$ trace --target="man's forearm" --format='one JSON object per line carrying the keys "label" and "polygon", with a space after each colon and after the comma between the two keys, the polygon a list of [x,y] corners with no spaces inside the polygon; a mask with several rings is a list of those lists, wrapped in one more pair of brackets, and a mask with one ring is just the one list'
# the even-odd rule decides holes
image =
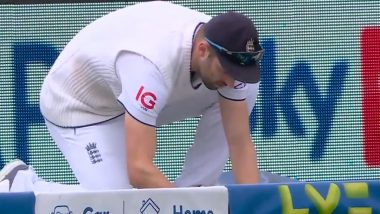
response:
{"label": "man's forearm", "polygon": [[259,170],[258,170],[256,153],[254,145],[250,142],[242,144],[234,144],[230,146],[230,157],[232,164],[232,168],[236,183],[241,184],[251,184],[258,183],[260,180]]}

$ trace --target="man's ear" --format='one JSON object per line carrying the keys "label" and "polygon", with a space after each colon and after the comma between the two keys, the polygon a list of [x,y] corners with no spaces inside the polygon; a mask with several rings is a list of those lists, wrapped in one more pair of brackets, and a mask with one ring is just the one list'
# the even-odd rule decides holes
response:
{"label": "man's ear", "polygon": [[198,44],[198,48],[199,56],[203,57],[207,57],[209,53],[208,49],[208,45],[206,41],[205,40],[201,40]]}

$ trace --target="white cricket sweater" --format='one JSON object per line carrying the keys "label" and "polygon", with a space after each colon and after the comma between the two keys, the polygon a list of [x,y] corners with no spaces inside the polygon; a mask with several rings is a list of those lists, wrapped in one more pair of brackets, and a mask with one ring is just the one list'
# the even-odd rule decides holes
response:
{"label": "white cricket sweater", "polygon": [[115,63],[118,55],[124,51],[129,51],[142,55],[151,61],[161,73],[169,90],[171,90],[179,73],[188,72],[190,68],[190,62],[193,31],[200,22],[207,22],[211,17],[199,12],[177,5],[166,2],[155,1],[153,2],[141,3],[118,10],[96,20],[81,30],[67,45],[57,59],[44,81],[40,94],[40,107],[42,115],[51,122],[61,127],[75,127],[93,124],[108,120],[123,114],[125,110],[117,99],[121,92],[122,85],[115,68]]}

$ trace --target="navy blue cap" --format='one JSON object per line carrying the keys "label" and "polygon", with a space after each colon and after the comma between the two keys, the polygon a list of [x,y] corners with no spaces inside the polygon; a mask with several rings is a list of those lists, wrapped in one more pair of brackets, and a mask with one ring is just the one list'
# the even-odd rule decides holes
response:
{"label": "navy blue cap", "polygon": [[215,49],[221,64],[225,71],[230,74],[233,78],[242,82],[251,83],[256,83],[260,81],[260,61],[263,55],[264,51],[260,45],[258,33],[254,24],[251,19],[241,13],[233,12],[227,12],[214,17],[210,21],[205,24],[205,36],[210,45]]}

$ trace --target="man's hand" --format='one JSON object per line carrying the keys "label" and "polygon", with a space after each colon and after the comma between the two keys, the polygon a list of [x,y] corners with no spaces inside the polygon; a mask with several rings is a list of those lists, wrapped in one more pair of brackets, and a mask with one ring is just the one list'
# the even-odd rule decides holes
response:
{"label": "man's hand", "polygon": [[127,112],[125,115],[125,133],[126,137],[127,159],[127,163],[129,180],[132,186],[136,188],[162,188],[175,187],[161,172],[154,164],[153,162],[156,150],[156,131],[155,127],[149,126],[142,123],[138,121],[131,116]]}

